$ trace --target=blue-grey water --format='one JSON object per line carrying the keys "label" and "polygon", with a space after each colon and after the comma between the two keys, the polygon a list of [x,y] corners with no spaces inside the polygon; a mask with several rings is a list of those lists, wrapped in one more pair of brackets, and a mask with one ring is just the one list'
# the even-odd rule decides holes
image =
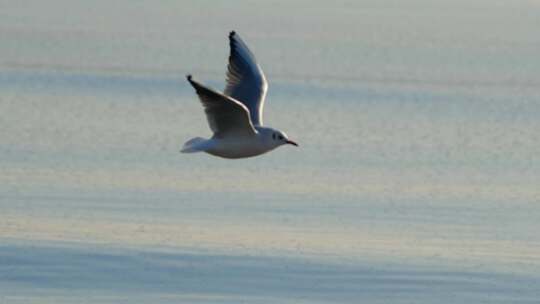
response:
{"label": "blue-grey water", "polygon": [[[540,47],[540,2],[531,0],[499,1],[266,1],[35,1],[0,1],[0,303],[538,303],[540,296]],[[261,157],[232,161],[201,154],[187,155],[178,153],[182,143],[193,136],[211,136],[202,108],[183,76],[189,73],[219,89],[223,87],[228,52],[227,33],[234,28],[253,49],[270,82],[265,111],[265,123],[286,131],[301,147],[282,147]]]}

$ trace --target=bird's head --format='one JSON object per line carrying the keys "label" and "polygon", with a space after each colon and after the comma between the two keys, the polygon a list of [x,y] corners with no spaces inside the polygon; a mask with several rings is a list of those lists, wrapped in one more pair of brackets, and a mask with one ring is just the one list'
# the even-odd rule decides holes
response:
{"label": "bird's head", "polygon": [[276,147],[287,144],[298,146],[298,144],[294,141],[289,139],[287,135],[284,132],[277,130],[269,128],[266,128],[264,136],[266,141],[267,142],[272,146]]}

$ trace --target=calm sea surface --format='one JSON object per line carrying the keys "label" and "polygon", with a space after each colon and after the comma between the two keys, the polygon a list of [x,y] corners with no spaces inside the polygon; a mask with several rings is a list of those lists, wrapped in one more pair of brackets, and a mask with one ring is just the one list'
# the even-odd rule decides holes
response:
{"label": "calm sea surface", "polygon": [[[96,1],[0,1],[0,303],[538,303],[540,296],[540,112],[540,3],[536,1],[269,1],[265,3],[246,1]],[[265,111],[265,123],[286,131],[301,147],[282,147],[262,157],[232,161],[201,154],[184,155],[178,152],[184,142],[194,136],[211,136],[201,105],[183,77],[189,73],[218,89],[223,88],[228,50],[227,33],[234,28],[253,49],[270,82]]]}

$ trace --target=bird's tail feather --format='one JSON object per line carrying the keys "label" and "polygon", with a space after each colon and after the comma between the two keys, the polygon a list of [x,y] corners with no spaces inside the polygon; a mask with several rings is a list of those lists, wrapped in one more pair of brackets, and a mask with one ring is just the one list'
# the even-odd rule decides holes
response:
{"label": "bird's tail feather", "polygon": [[183,146],[180,152],[185,153],[193,153],[198,152],[205,151],[207,147],[207,140],[198,136],[187,141]]}

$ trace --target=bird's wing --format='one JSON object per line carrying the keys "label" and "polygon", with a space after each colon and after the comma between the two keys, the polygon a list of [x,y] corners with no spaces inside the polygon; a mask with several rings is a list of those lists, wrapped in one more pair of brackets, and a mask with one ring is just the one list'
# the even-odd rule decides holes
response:
{"label": "bird's wing", "polygon": [[249,109],[251,120],[254,125],[262,125],[263,121],[262,117],[264,102],[268,86],[263,71],[257,63],[254,56],[246,45],[236,33],[233,31],[229,34],[230,52],[227,74],[227,83],[224,94],[233,98],[244,104]]}
{"label": "bird's wing", "polygon": [[190,83],[195,89],[202,104],[203,104],[209,125],[215,136],[221,138],[229,136],[248,136],[256,134],[254,127],[249,118],[249,110],[242,104],[234,99],[217,92],[199,83],[192,79],[191,74],[186,77]]}

